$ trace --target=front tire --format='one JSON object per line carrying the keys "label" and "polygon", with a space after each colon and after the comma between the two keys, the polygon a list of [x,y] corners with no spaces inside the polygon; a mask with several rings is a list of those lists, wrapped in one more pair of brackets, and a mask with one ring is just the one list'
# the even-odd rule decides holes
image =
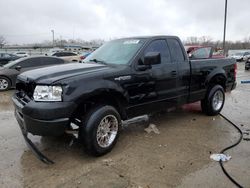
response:
{"label": "front tire", "polygon": [[104,106],[100,106],[93,109],[89,111],[84,119],[82,127],[80,130],[80,138],[83,142],[84,145],[87,152],[88,153],[95,156],[100,156],[105,154],[111,151],[115,145],[119,136],[119,134],[121,123],[121,119],[119,114],[115,108],[111,106],[106,105]]}
{"label": "front tire", "polygon": [[201,105],[202,111],[206,114],[210,116],[218,115],[222,109],[224,105],[225,100],[225,96],[224,89],[221,85],[215,85],[209,88],[205,98],[201,101]]}
{"label": "front tire", "polygon": [[4,77],[0,77],[0,91],[6,91],[10,88],[11,84],[10,80],[9,79]]}

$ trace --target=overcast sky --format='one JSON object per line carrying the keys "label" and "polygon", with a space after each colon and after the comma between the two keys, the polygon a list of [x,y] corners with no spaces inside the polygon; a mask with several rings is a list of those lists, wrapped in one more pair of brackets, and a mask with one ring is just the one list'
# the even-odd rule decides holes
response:
{"label": "overcast sky", "polygon": [[[9,44],[15,44],[41,42],[45,40],[52,40],[52,35],[51,30],[55,30],[55,38],[75,39],[80,38],[84,40],[101,39],[109,40],[109,39],[129,36],[152,35],[164,34],[165,35],[177,35],[183,40],[190,36],[210,36],[215,40],[222,40],[223,34],[224,0],[129,0],[0,0],[0,35],[3,35]],[[250,0],[228,0],[228,15],[227,40],[241,40],[250,35],[250,25],[248,21],[250,16]]]}

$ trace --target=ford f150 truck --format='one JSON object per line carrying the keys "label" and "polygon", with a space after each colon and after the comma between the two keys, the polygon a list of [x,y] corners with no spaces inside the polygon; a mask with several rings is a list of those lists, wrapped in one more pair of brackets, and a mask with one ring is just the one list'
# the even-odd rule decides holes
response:
{"label": "ford f150 truck", "polygon": [[137,116],[201,100],[202,111],[208,115],[217,115],[223,107],[225,98],[224,92],[233,90],[236,85],[236,62],[232,59],[194,59],[190,61],[179,38],[172,36],[154,36],[152,37],[137,37],[114,40],[106,43],[86,58],[83,63],[54,66],[26,72],[18,76],[15,93],[12,98],[15,106],[15,115],[26,141],[33,151],[43,160],[48,160],[37,149],[28,137],[28,133],[43,136],[60,136],[66,132],[73,131],[77,132],[79,139],[85,147],[86,151],[96,156],[104,155],[113,148],[118,138],[122,121]]}

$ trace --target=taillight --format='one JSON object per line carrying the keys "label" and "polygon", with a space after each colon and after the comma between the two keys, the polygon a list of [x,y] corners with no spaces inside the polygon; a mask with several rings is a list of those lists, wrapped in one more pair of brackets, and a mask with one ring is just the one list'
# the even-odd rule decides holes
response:
{"label": "taillight", "polygon": [[234,77],[236,81],[237,68],[237,63],[235,63],[234,66]]}

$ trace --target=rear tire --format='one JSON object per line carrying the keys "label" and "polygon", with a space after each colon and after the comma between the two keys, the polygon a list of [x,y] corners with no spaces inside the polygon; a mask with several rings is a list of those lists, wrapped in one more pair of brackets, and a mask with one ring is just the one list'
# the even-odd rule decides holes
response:
{"label": "rear tire", "polygon": [[225,95],[223,87],[220,85],[215,85],[209,88],[205,98],[201,101],[201,105],[202,111],[206,114],[210,116],[218,115],[222,109],[224,105],[225,99]]}
{"label": "rear tire", "polygon": [[105,105],[106,106],[101,106],[94,108],[88,112],[86,116],[83,120],[83,124],[81,129],[80,130],[79,136],[83,143],[85,147],[86,152],[92,155],[96,156],[100,156],[105,154],[111,151],[115,145],[119,136],[119,133],[121,125],[121,119],[119,114],[115,108],[111,106]]}
{"label": "rear tire", "polygon": [[4,77],[1,77],[0,75],[0,91],[6,91],[10,88],[11,84],[10,80],[8,78]]}

